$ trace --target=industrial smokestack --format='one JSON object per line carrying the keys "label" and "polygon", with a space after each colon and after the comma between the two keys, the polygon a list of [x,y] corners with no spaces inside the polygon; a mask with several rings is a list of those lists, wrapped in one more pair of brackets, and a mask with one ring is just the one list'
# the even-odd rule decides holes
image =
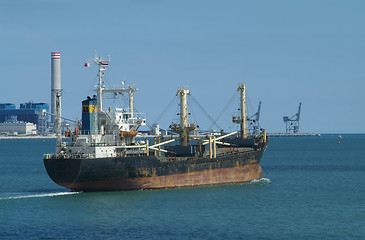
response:
{"label": "industrial smokestack", "polygon": [[51,123],[52,121],[54,128],[54,130],[56,133],[59,128],[60,130],[60,121],[58,121],[56,115],[62,116],[61,115],[61,79],[60,58],[60,52],[52,52],[51,55],[51,115]]}

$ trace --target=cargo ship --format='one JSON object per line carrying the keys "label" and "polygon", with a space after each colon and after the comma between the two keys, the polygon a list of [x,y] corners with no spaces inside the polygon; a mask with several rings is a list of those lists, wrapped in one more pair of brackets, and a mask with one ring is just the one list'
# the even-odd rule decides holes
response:
{"label": "cargo ship", "polygon": [[[239,85],[241,107],[240,116],[233,117],[232,121],[240,125],[240,130],[226,134],[222,132],[219,136],[212,134],[201,137],[190,134],[198,127],[193,123],[188,123],[187,96],[191,93],[187,87],[178,88],[177,95],[180,99],[180,123],[171,124],[170,129],[179,134],[166,138],[158,137],[142,140],[137,136],[139,128],[147,123],[144,116],[134,110],[134,93],[137,89],[133,86],[128,87],[123,84],[116,88],[106,88],[103,83],[104,71],[108,63],[101,58],[95,57],[94,62],[98,67],[98,84],[96,88],[96,95],[89,97],[82,102],[82,125],[72,131],[66,131],[69,141],[63,141],[59,126],[57,130],[57,139],[56,152],[52,154],[45,154],[43,159],[46,170],[51,179],[57,184],[74,191],[110,191],[188,187],[217,184],[240,183],[262,178],[263,173],[260,162],[268,143],[265,129],[256,135],[248,136],[247,131],[245,88],[244,83]],[[103,110],[103,97],[105,93],[129,95],[129,102],[128,107]],[[61,117],[59,108],[56,117],[59,124]],[[61,100],[57,97],[56,102]]]}

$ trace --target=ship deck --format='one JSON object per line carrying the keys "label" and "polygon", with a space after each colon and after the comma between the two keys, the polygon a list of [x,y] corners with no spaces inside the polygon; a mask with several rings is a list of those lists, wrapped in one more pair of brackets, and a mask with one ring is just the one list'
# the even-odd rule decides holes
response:
{"label": "ship deck", "polygon": [[[253,149],[251,148],[231,148],[225,147],[223,148],[217,148],[217,157],[223,157],[231,155],[233,153],[241,153],[253,151]],[[161,163],[162,162],[181,161],[193,160],[200,159],[209,159],[209,152],[202,157],[198,157],[194,156],[195,157],[157,157],[158,153],[155,154],[155,155]]]}

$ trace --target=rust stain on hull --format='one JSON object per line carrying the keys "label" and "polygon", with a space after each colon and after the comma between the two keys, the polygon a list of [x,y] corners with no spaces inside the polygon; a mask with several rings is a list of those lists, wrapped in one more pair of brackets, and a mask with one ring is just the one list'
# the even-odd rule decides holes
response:
{"label": "rust stain on hull", "polygon": [[150,189],[172,188],[181,187],[190,187],[194,186],[207,185],[231,183],[240,183],[262,178],[263,172],[261,166],[258,164],[251,164],[253,165],[238,166],[230,168],[216,169],[209,169],[201,171],[197,171],[171,175],[146,177],[140,178],[127,178],[116,180],[85,182],[63,183],[57,183],[60,185],[74,190],[93,191],[103,190],[104,191],[127,190]]}

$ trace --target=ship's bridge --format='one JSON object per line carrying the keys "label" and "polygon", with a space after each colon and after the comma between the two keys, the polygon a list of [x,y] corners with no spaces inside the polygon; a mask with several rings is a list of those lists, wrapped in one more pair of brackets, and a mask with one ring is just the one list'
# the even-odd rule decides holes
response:
{"label": "ship's bridge", "polygon": [[141,113],[130,112],[123,108],[116,108],[114,114],[114,119],[120,130],[125,131],[132,131],[136,130],[141,126],[146,125],[146,121],[145,114]]}

